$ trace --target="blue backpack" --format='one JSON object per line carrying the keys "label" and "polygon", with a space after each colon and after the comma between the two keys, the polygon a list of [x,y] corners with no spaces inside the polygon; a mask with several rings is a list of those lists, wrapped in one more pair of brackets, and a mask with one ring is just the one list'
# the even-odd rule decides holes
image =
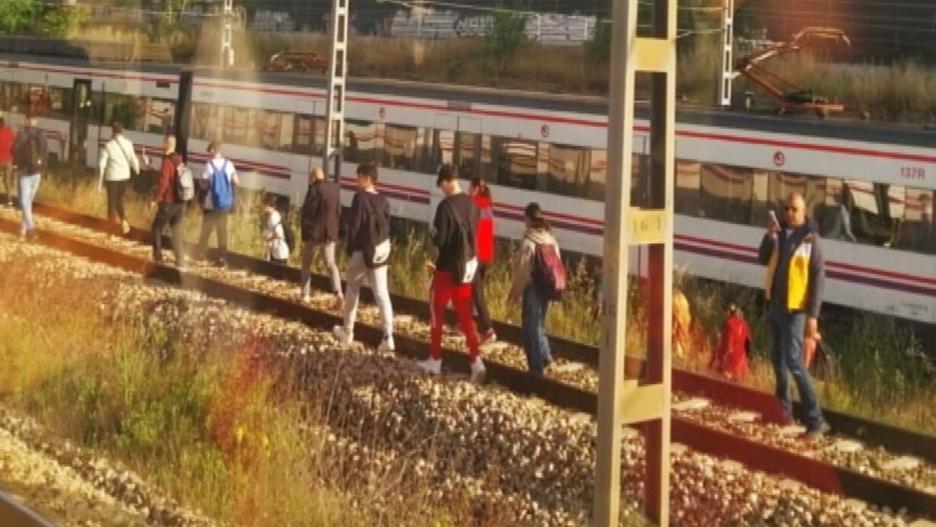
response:
{"label": "blue backpack", "polygon": [[226,211],[232,209],[234,202],[234,190],[226,170],[229,162],[226,158],[223,164],[220,168],[210,161],[212,168],[212,173],[210,181],[210,190],[213,203],[215,210]]}

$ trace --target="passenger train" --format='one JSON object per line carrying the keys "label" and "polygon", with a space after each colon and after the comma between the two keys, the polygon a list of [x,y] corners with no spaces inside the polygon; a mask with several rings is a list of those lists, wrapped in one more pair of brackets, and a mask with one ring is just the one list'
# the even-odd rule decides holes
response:
{"label": "passenger train", "polygon": [[[803,191],[811,213],[822,226],[827,264],[827,302],[936,324],[936,270],[931,227],[936,175],[936,132],[893,125],[835,121],[803,120],[698,109],[677,111],[675,263],[693,275],[755,287],[763,285],[764,271],[755,257],[771,209],[778,209],[787,192]],[[391,81],[357,80],[348,83],[342,187],[352,190],[355,165],[372,161],[380,166],[379,189],[390,198],[394,216],[425,223],[440,198],[432,177],[440,162],[455,162],[463,177],[482,176],[492,185],[500,237],[517,238],[523,233],[522,210],[530,200],[542,204],[564,249],[599,257],[602,250],[603,204],[606,178],[607,103],[603,99]],[[311,166],[318,164],[323,147],[326,95],[323,79],[289,74],[195,70],[190,121],[189,162],[202,162],[209,139],[220,139],[246,187],[271,191],[301,201]],[[0,111],[17,127],[27,104],[42,109],[55,157],[94,166],[112,120],[122,120],[138,149],[156,153],[163,134],[173,130],[180,72],[172,66],[93,64],[76,60],[0,55]],[[649,141],[648,121],[638,119],[634,146],[632,202],[636,207],[646,201]],[[635,273],[645,272],[638,255],[631,264]]]}

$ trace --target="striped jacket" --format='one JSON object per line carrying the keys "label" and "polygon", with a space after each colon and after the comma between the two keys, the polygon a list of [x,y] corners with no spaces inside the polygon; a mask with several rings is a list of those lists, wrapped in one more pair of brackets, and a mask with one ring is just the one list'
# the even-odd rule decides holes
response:
{"label": "striped jacket", "polygon": [[825,264],[819,241],[818,229],[813,219],[807,219],[806,223],[800,227],[792,228],[781,222],[781,229],[775,238],[765,235],[759,250],[760,263],[767,266],[765,289],[766,297],[791,311],[805,311],[810,317],[818,317],[821,305],[824,285]]}

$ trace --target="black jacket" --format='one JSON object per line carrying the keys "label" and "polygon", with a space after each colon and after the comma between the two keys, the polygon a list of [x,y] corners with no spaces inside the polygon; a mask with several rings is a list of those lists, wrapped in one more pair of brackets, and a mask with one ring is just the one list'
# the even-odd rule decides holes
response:
{"label": "black jacket", "polygon": [[458,237],[459,221],[467,223],[470,230],[467,234],[471,243],[469,244],[470,254],[465,255],[466,260],[476,256],[476,235],[480,212],[468,194],[464,193],[458,193],[444,199],[437,208],[433,224],[434,233],[433,240],[438,249],[438,256],[436,262],[436,269],[450,272],[454,276],[460,275],[464,262],[459,261],[460,250],[458,246],[460,238]]}
{"label": "black jacket", "polygon": [[349,256],[358,251],[362,252],[366,257],[373,254],[373,250],[382,240],[372,239],[370,228],[370,215],[374,213],[384,215],[388,227],[390,223],[390,206],[386,197],[375,192],[365,192],[359,191],[354,196],[348,217],[348,230],[347,252]]}
{"label": "black jacket", "polygon": [[319,244],[338,240],[339,219],[341,210],[340,197],[340,186],[336,181],[317,181],[309,187],[301,212],[301,237],[304,242]]}

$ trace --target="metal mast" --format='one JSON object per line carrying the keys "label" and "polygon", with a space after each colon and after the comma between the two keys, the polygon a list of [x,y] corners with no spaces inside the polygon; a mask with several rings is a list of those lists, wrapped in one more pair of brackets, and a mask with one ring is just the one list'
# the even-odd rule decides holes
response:
{"label": "metal mast", "polygon": [[[332,176],[336,181],[340,181],[341,155],[344,132],[344,115],[347,68],[348,11],[350,0],[332,0],[331,31],[331,55],[329,64],[328,93],[326,108],[326,120],[325,146],[323,154],[322,167],[326,174]],[[329,163],[333,162],[333,170],[329,172]]]}
{"label": "metal mast", "polygon": [[220,67],[227,68],[234,66],[233,31],[234,20],[233,5],[233,0],[223,0],[221,41],[220,60]]}
{"label": "metal mast", "polygon": [[[623,424],[642,423],[646,438],[644,497],[646,513],[660,525],[669,525],[669,475],[672,302],[673,207],[674,165],[676,0],[653,0],[653,27],[650,37],[638,37],[636,27],[638,0],[614,0],[613,10],[608,147],[609,172],[605,206],[603,336],[600,348],[598,408],[598,443],[593,523],[597,527],[611,527],[619,524],[620,473]],[[646,372],[644,379],[625,379],[628,282],[628,261],[630,245],[645,244],[649,246],[648,307],[649,314]],[[651,168],[650,209],[638,210],[630,208],[632,154],[634,135],[635,76],[639,71],[651,75]]]}
{"label": "metal mast", "polygon": [[735,75],[733,65],[733,26],[734,0],[724,0],[723,15],[722,48],[722,68],[720,73],[719,96],[719,104],[724,107],[731,106],[732,90],[732,85]]}

